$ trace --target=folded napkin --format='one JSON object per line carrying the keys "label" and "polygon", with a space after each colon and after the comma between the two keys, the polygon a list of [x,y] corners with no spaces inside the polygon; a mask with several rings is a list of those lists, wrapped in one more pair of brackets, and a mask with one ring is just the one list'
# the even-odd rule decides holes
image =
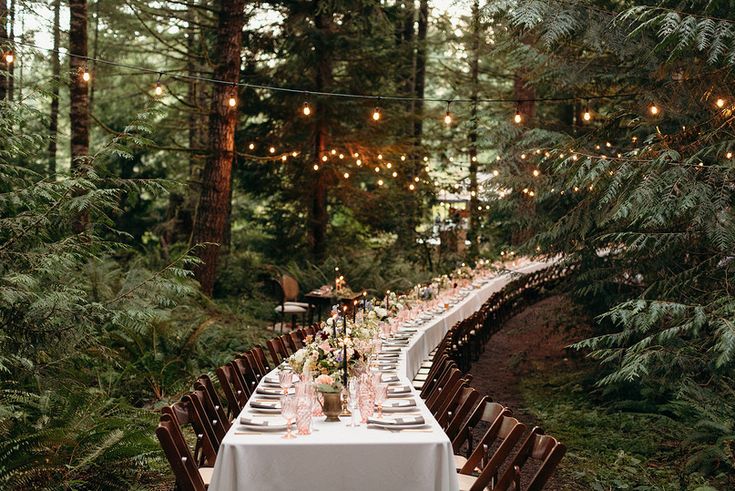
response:
{"label": "folded napkin", "polygon": [[409,393],[411,392],[411,388],[407,386],[401,386],[399,387],[389,387],[388,390],[388,394],[402,394]]}
{"label": "folded napkin", "polygon": [[400,355],[400,353],[394,352],[391,352],[387,353],[380,353],[378,356],[378,358],[398,358]]}
{"label": "folded napkin", "polygon": [[285,426],[285,422],[279,421],[271,421],[260,419],[251,418],[246,416],[240,416],[240,423],[243,425],[253,427],[267,427],[272,426],[276,427]]}
{"label": "folded napkin", "polygon": [[280,409],[280,402],[276,401],[269,402],[261,401],[251,401],[249,405],[253,408],[264,409]]}
{"label": "folded napkin", "polygon": [[383,405],[383,408],[391,408],[412,407],[416,407],[416,401],[412,399],[401,399],[399,400],[386,401]]}
{"label": "folded napkin", "polygon": [[405,417],[391,418],[368,418],[367,421],[368,424],[376,424],[385,426],[398,425],[422,425],[426,424],[424,418],[421,416],[403,416]]}
{"label": "folded napkin", "polygon": [[[261,386],[256,389],[256,393],[260,394],[271,395],[271,396],[275,395],[279,396],[283,395],[282,389],[278,388],[279,389],[274,388],[264,387]],[[295,393],[295,389],[293,387],[288,389],[288,393],[291,394]]]}
{"label": "folded napkin", "polygon": [[399,381],[399,377],[396,375],[391,375],[387,376],[383,376],[382,378],[382,382],[387,383],[391,382],[395,382]]}

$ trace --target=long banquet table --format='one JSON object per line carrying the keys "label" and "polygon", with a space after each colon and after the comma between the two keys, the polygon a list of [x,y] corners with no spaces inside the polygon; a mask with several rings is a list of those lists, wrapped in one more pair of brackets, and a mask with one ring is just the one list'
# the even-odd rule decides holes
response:
{"label": "long banquet table", "polygon": [[[314,419],[312,434],[289,440],[281,439],[282,433],[254,433],[238,430],[239,416],[221,443],[209,490],[215,491],[256,490],[280,491],[304,490],[427,491],[456,491],[458,486],[451,442],[426,407],[416,391],[412,388],[412,395],[428,426],[424,431],[392,431],[369,428],[364,424],[356,428],[345,426],[351,418],[344,418],[338,423],[327,423],[322,416]],[[471,315],[494,293],[510,281],[511,275],[506,272],[487,282],[441,315],[424,324],[401,352],[396,372],[402,383],[409,387],[422,362],[439,342],[453,324]],[[544,267],[549,263],[533,262],[513,270],[520,273],[529,273]],[[251,416],[250,401],[241,414]]]}

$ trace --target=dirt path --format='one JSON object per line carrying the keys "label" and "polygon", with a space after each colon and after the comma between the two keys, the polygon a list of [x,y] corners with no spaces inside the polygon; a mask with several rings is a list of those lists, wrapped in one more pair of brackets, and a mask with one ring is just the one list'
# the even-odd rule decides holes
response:
{"label": "dirt path", "polygon": [[[472,386],[482,393],[488,395],[491,400],[499,402],[511,409],[515,417],[530,427],[537,425],[543,427],[543,421],[539,421],[531,415],[519,389],[519,385],[525,377],[552,373],[563,365],[575,363],[567,357],[566,346],[589,335],[589,320],[585,318],[568,298],[562,295],[556,295],[547,298],[527,308],[507,321],[501,330],[490,339],[480,360],[473,364],[470,372],[473,376]],[[550,490],[565,489],[558,482],[553,480],[544,488]]]}

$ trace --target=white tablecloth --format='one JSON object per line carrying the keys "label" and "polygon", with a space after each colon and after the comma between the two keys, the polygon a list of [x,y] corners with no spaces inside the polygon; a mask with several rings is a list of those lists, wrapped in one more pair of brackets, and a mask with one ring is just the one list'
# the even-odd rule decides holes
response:
{"label": "white tablecloth", "polygon": [[[266,434],[235,434],[239,425],[235,422],[221,444],[209,490],[214,491],[296,491],[300,490],[339,491],[349,490],[382,491],[457,491],[458,485],[451,443],[414,389],[413,395],[417,402],[417,407],[433,432],[393,432],[367,428],[364,424],[357,428],[346,427],[347,417],[338,423],[325,423],[323,417],[315,418],[313,434],[290,440],[281,439],[282,433]],[[490,281],[473,292],[443,315],[431,321],[420,329],[400,356],[397,373],[404,384],[410,385],[423,360],[441,340],[452,325],[474,313],[488,298],[511,280],[510,274],[504,274]],[[514,271],[528,273],[545,267],[548,263],[530,263]],[[242,412],[250,414],[249,405]]]}
{"label": "white tablecloth", "polygon": [[438,345],[453,325],[467,318],[479,309],[490,297],[494,293],[500,290],[513,279],[513,273],[519,273],[528,274],[549,266],[550,262],[530,262],[492,279],[473,292],[446,312],[445,314],[430,321],[425,325],[421,327],[421,335],[413,338],[408,346],[402,359],[402,365],[399,365],[399,374],[405,375],[409,380],[413,380],[422,363],[433,349]]}

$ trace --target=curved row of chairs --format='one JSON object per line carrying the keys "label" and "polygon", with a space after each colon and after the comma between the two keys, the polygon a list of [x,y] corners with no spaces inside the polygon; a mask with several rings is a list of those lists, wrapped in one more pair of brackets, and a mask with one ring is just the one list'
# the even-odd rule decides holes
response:
{"label": "curved row of chairs", "polygon": [[[443,401],[435,415],[452,442],[460,487],[462,491],[492,490],[497,491],[537,491],[543,489],[566,451],[564,445],[538,427],[530,429],[512,415],[511,410],[481,394],[470,386],[471,376],[468,372],[473,361],[478,360],[492,334],[498,331],[506,320],[541,297],[544,291],[551,287],[571,271],[571,267],[554,266],[516,279],[494,294],[476,313],[452,327],[422,367],[414,380],[414,385],[426,399],[427,405],[432,409],[432,397]],[[476,442],[477,433],[483,434]]]}
{"label": "curved row of chairs", "polygon": [[[469,385],[471,377],[467,372],[472,361],[478,358],[484,344],[494,330],[490,326],[507,318],[514,309],[508,306],[529,295],[530,289],[552,280],[556,276],[535,274],[514,281],[488,301],[480,311],[451,329],[434,352],[433,358],[420,372],[415,382],[425,403],[450,438],[455,451],[461,489],[491,489],[519,491],[523,489],[541,489],[546,479],[531,482],[541,482],[540,486],[521,488],[519,477],[512,473],[499,474],[500,467],[526,428],[512,417],[509,410],[483,396]],[[317,326],[311,325],[268,340],[265,348],[257,346],[236,356],[233,360],[215,370],[219,391],[211,377],[205,374],[197,378],[191,391],[174,404],[163,408],[156,434],[175,476],[178,489],[184,491],[205,491],[209,485],[220,444],[232,423],[242,410],[262,378],[285,359],[303,346],[306,336],[315,334]],[[561,458],[564,446],[534,428],[510,466],[521,470],[529,459],[536,460],[541,454]],[[475,443],[472,430],[483,423],[491,425],[482,439]],[[502,449],[492,450],[494,444],[499,444]],[[463,450],[468,456],[461,456]]]}

